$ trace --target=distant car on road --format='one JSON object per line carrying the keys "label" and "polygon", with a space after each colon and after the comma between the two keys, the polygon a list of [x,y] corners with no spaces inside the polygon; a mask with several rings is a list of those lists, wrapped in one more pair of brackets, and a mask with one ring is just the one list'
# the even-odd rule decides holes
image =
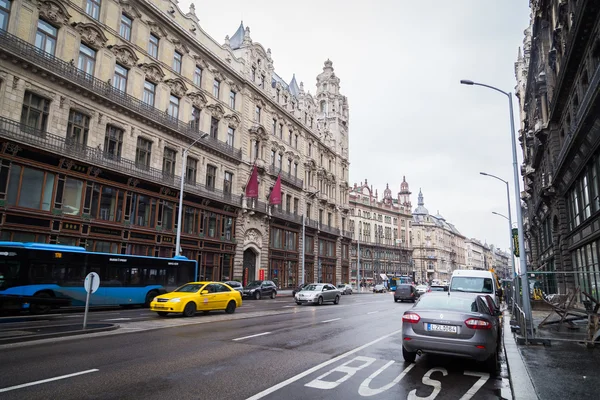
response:
{"label": "distant car on road", "polygon": [[428,292],[445,291],[446,293],[449,289],[449,286],[447,285],[430,285],[427,291]]}
{"label": "distant car on road", "polygon": [[303,283],[295,288],[292,292],[292,296],[295,296],[296,293],[300,291],[304,288],[310,284],[311,283]]}
{"label": "distant car on road", "polygon": [[242,293],[243,290],[243,286],[240,282],[236,281],[226,281],[222,282],[228,285],[235,290],[241,293]]}
{"label": "distant car on road", "polygon": [[337,289],[341,292],[342,295],[347,295],[345,294],[351,295],[353,294],[353,290],[351,285],[347,284],[339,284],[341,285],[337,285]]}
{"label": "distant car on road", "polygon": [[243,289],[242,294],[243,297],[249,297],[259,301],[263,297],[270,297],[271,299],[275,299],[277,292],[277,288],[275,284],[271,281],[265,280],[266,281],[259,280],[251,282]]}
{"label": "distant car on road", "polygon": [[411,363],[415,361],[417,355],[432,353],[472,359],[485,362],[487,368],[493,373],[497,371],[500,340],[499,319],[498,312],[491,309],[484,295],[452,292],[432,292],[424,296],[410,309],[405,312],[402,318],[403,354],[404,360]]}
{"label": "distant car on road", "polygon": [[410,284],[401,284],[397,286],[397,287],[394,293],[394,301],[397,302],[410,301],[415,302],[420,296],[420,295],[414,286]]}
{"label": "distant car on road", "polygon": [[427,292],[428,290],[428,285],[417,285],[416,288],[419,294],[423,294]]}
{"label": "distant car on road", "polygon": [[316,304],[321,305],[326,302],[332,302],[338,305],[341,295],[340,291],[334,286],[330,284],[310,284],[295,295],[295,300],[298,305],[305,304]]}
{"label": "distant car on road", "polygon": [[375,293],[386,293],[387,291],[386,287],[384,285],[380,284],[374,286],[373,291]]}

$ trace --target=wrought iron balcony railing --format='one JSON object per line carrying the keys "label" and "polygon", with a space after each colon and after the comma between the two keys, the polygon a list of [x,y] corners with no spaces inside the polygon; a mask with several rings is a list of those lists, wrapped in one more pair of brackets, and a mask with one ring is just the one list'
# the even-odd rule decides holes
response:
{"label": "wrought iron balcony railing", "polygon": [[279,174],[281,175],[281,179],[286,182],[292,185],[301,189],[303,189],[303,180],[296,177],[292,175],[288,172],[286,172],[279,168],[273,165],[269,165],[269,173],[275,176]]}
{"label": "wrought iron balcony railing", "polygon": [[330,233],[336,235],[340,235],[340,230],[339,228],[331,227],[327,225],[323,224],[321,224],[319,228],[322,231]]}
{"label": "wrought iron balcony railing", "polygon": [[272,207],[271,211],[272,215],[286,220],[300,224],[302,223],[302,216],[298,215],[298,214],[283,210],[280,209],[276,207]]}
{"label": "wrought iron balcony railing", "polygon": [[[202,132],[192,125],[185,123],[163,111],[113,87],[110,83],[102,81],[79,69],[73,64],[66,62],[3,30],[0,30],[0,49],[9,52],[13,56],[19,58],[32,64],[32,68],[43,69],[53,75],[58,76],[95,94],[104,98],[154,122],[169,128],[195,141]],[[224,142],[212,137],[207,137],[204,141],[198,142],[198,146],[204,146],[236,160],[242,160],[242,149],[236,149]]]}
{"label": "wrought iron balcony railing", "polygon": [[[164,185],[178,190],[180,182],[180,176],[171,174],[104,151],[100,149],[77,143],[70,143],[63,137],[30,127],[0,116],[0,137],[66,157],[94,166],[106,168],[133,177]],[[219,189],[210,188],[198,183],[188,183],[185,187],[188,192],[196,194],[202,197],[220,201],[237,206],[241,205],[241,198],[230,193],[226,193]]]}

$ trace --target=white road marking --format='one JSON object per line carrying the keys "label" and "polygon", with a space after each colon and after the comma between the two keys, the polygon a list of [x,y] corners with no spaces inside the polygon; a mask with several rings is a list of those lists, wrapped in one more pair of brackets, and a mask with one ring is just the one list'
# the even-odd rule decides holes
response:
{"label": "white road marking", "polygon": [[341,320],[341,318],[334,318],[336,319],[332,319],[321,321],[323,323],[333,322],[334,321]]}
{"label": "white road marking", "polygon": [[79,372],[47,379],[37,381],[23,384],[9,387],[0,389],[0,393],[14,390],[31,386],[37,385],[54,381],[68,378],[81,375],[100,371],[97,369],[92,369],[88,370]]}
{"label": "white road marking", "polygon": [[441,390],[441,382],[430,378],[431,374],[435,372],[441,372],[443,376],[447,376],[449,374],[445,368],[433,368],[426,372],[422,379],[422,383],[428,386],[432,386],[434,388],[432,393],[426,397],[421,397],[417,395],[417,389],[410,391],[407,397],[407,400],[415,400],[419,399],[426,400],[431,400],[435,399]]}
{"label": "white road marking", "polygon": [[294,308],[298,306],[295,305],[288,305],[286,306],[281,307],[283,308]]}
{"label": "white road marking", "polygon": [[378,313],[380,311],[370,311],[372,312],[368,312],[367,315]]}
{"label": "white road marking", "polygon": [[231,340],[236,341],[238,341],[247,339],[257,337],[267,335],[272,333],[270,332],[263,332],[258,334],[247,336],[234,339]]}
{"label": "white road marking", "polygon": [[[356,374],[355,373],[372,364],[377,359],[370,357],[358,356],[353,359],[329,371],[306,384],[303,386],[319,389],[329,390],[335,388]],[[322,379],[335,372],[345,374],[334,382]],[[356,366],[348,365],[356,362],[360,362],[363,364]]]}
{"label": "white road marking", "polygon": [[471,388],[462,396],[460,400],[467,400],[471,399],[484,384],[489,380],[490,376],[488,373],[475,372],[469,371],[464,371],[464,375],[480,377]]}
{"label": "white road marking", "polygon": [[[106,319],[102,321],[124,321],[133,319],[131,318],[114,318],[112,319]],[[142,318],[146,318],[144,317],[139,317]]]}
{"label": "white road marking", "polygon": [[380,373],[386,369],[391,365],[395,363],[395,361],[389,361],[389,362],[369,376],[369,377],[362,382],[359,388],[358,393],[364,397],[368,397],[376,395],[384,392],[397,385],[403,378],[415,365],[414,363],[409,364],[392,382],[386,385],[379,388],[370,388],[370,384],[372,380],[376,378]]}
{"label": "white road marking", "polygon": [[250,397],[246,400],[258,400],[307,376],[328,365],[332,364],[379,342],[402,332],[401,329],[378,338],[374,340],[349,351],[329,360],[322,363],[299,374],[292,377]]}

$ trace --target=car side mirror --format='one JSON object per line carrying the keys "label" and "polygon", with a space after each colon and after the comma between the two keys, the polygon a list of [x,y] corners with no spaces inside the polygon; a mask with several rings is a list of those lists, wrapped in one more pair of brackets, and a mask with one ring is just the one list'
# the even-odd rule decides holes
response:
{"label": "car side mirror", "polygon": [[203,295],[205,295],[209,293],[209,291],[208,290],[204,290],[200,293]]}

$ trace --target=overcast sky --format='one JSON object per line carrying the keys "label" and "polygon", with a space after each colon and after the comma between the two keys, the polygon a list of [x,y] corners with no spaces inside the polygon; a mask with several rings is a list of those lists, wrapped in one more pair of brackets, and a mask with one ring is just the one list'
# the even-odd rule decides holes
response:
{"label": "overcast sky", "polygon": [[[398,191],[404,174],[412,192],[413,210],[416,206],[419,187],[423,191],[426,206],[433,215],[438,211],[465,235],[504,248],[510,246],[507,221],[491,212],[507,213],[505,185],[497,180],[479,175],[480,170],[497,175],[510,182],[513,218],[516,222],[509,118],[507,98],[489,89],[460,85],[460,79],[471,79],[514,92],[514,65],[529,19],[528,1],[524,0],[326,0],[306,0],[299,2],[268,0],[229,0],[225,3],[196,0],[195,6],[201,27],[221,44],[226,34],[232,36],[242,20],[251,29],[251,40],[271,49],[276,72],[288,82],[295,72],[298,81],[304,81],[306,90],[315,91],[316,75],[322,71],[323,61],[330,58],[341,83],[341,91],[348,97],[350,106],[350,185],[367,180],[381,196],[387,182],[395,195]],[[187,13],[191,0],[179,0],[179,7]],[[515,129],[519,129],[518,109],[515,98]],[[519,167],[522,153],[518,147]]]}

